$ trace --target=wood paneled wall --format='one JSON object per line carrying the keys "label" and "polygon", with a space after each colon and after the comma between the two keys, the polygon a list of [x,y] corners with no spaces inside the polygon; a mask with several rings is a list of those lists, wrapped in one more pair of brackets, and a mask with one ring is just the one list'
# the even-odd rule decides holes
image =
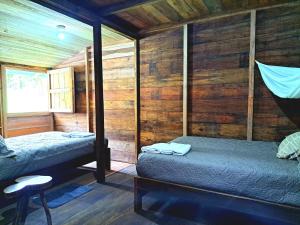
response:
{"label": "wood paneled wall", "polygon": [[247,121],[248,72],[249,38],[249,26],[250,18],[247,13],[246,15],[230,17],[203,23],[193,24],[190,34],[190,44],[189,79],[189,94],[188,100],[189,104],[188,127],[188,134],[197,136],[224,137],[246,139]]}
{"label": "wood paneled wall", "polygon": [[[103,51],[104,100],[105,120],[105,134],[109,141],[109,146],[111,149],[111,159],[114,160],[128,162],[132,163],[136,161],[135,135],[135,66],[134,45],[133,41],[111,46],[104,46]],[[93,77],[94,70],[93,67],[93,49],[88,47],[86,59],[85,52],[81,52],[77,55],[58,66],[57,68],[73,66],[75,73],[75,113],[54,113],[55,130],[64,131],[75,131],[73,130],[83,131],[87,131],[86,102],[87,104],[86,93],[85,71],[87,68],[89,83],[89,121],[90,131],[95,132],[95,102],[94,98],[95,88]]]}
{"label": "wood paneled wall", "polygon": [[47,114],[43,115],[22,116],[9,116],[6,121],[6,137],[12,137],[29,134],[37,133],[42,132],[53,131],[53,119],[52,114]]}
{"label": "wood paneled wall", "polygon": [[55,68],[74,67],[75,96],[75,113],[54,113],[54,129],[58,131],[87,131],[86,108],[86,99],[85,76],[85,57],[84,50],[73,57],[62,63]]}
{"label": "wood paneled wall", "polygon": [[122,44],[110,46],[105,46],[102,53],[103,61],[104,108],[105,130],[105,135],[109,140],[111,151],[111,158],[118,161],[123,161],[132,163],[136,161],[135,134],[135,65],[134,46],[134,42],[130,40],[130,42]]}
{"label": "wood paneled wall", "polygon": [[164,142],[169,141],[177,137],[182,135],[182,87],[183,81],[182,77],[183,73],[183,34],[182,29],[178,29],[166,32],[142,39],[140,43],[140,77],[140,96],[141,142],[141,146],[151,144],[157,142]]}
{"label": "wood paneled wall", "polygon": [[[295,7],[283,7],[260,11],[257,12],[256,36],[256,60],[266,64],[287,66],[296,67],[300,67],[300,4]],[[255,85],[254,108],[254,125],[253,134],[255,140],[280,140],[292,132],[299,131],[300,125],[300,100],[282,99],[272,94],[263,82],[257,66],[256,65],[255,74]]]}
{"label": "wood paneled wall", "polygon": [[[247,132],[249,69],[250,30],[250,13],[240,14],[191,24],[189,32],[188,89],[188,135],[247,139]],[[183,71],[182,64],[182,28],[177,30],[169,31],[141,39],[141,144],[144,145],[162,141],[169,141],[178,136],[182,135],[182,75]],[[256,26],[256,49],[255,59],[267,64],[300,67],[300,5],[268,9],[257,11]],[[257,66],[255,66],[253,134],[253,140],[279,140],[300,128],[300,100],[293,100],[281,99],[271,94],[263,82]]]}

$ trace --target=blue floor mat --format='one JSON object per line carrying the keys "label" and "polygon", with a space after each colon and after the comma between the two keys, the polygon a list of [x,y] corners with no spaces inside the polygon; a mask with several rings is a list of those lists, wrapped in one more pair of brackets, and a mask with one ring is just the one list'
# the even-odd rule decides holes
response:
{"label": "blue floor mat", "polygon": [[[65,204],[81,196],[86,193],[91,191],[94,188],[88,185],[71,184],[66,186],[65,186],[56,190],[46,194],[47,203],[49,208],[56,208]],[[34,196],[33,203],[40,205],[41,205],[41,202],[39,196],[35,197]]]}

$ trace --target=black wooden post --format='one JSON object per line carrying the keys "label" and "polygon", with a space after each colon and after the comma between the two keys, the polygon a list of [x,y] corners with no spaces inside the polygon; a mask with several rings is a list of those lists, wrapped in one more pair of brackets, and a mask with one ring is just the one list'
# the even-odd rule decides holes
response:
{"label": "black wooden post", "polygon": [[95,148],[96,152],[97,167],[96,176],[97,182],[100,183],[105,182],[105,160],[106,156],[105,156],[104,133],[104,112],[103,89],[103,78],[102,57],[102,53],[101,30],[101,24],[97,24],[93,26],[93,31],[94,53],[94,70],[95,92],[95,99],[96,121],[96,144]]}
{"label": "black wooden post", "polygon": [[140,41],[138,37],[135,41],[135,53],[136,61],[135,65],[136,75],[136,82],[135,89],[136,87],[136,92],[135,103],[136,101],[135,108],[135,113],[136,133],[135,137],[136,149],[136,155],[137,157],[140,152]]}

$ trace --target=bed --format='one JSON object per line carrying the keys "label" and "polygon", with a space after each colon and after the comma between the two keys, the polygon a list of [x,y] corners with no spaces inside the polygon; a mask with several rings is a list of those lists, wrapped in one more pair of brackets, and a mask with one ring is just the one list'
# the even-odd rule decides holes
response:
{"label": "bed", "polygon": [[290,209],[300,209],[300,172],[298,168],[298,162],[291,160],[284,160],[276,158],[278,143],[274,142],[250,141],[215,138],[195,137],[188,136],[175,139],[174,142],[191,144],[192,148],[190,152],[184,156],[167,155],[146,153],[140,153],[137,165],[137,169],[138,177],[135,177],[135,209],[140,210],[142,206],[142,195],[149,190],[188,190],[194,192],[195,190],[230,197],[253,201],[273,206],[286,207]]}
{"label": "bed", "polygon": [[[29,174],[44,169],[54,167],[60,165],[67,164],[70,162],[77,162],[78,166],[82,163],[86,163],[95,161],[95,154],[94,149],[95,135],[77,138],[66,137],[66,133],[54,131],[52,132],[46,132],[4,139],[9,150],[13,150],[16,156],[12,158],[0,158],[0,181],[6,181],[25,174]],[[106,149],[108,142],[106,139]]]}

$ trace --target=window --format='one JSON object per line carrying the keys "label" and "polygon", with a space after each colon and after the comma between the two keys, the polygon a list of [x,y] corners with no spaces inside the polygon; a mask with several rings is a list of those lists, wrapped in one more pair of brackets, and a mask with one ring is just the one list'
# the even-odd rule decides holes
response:
{"label": "window", "polygon": [[42,112],[48,112],[49,110],[48,77],[47,73],[31,71],[16,69],[6,68],[5,72],[5,76],[7,108],[7,113],[19,113]]}
{"label": "window", "polygon": [[5,98],[7,113],[10,114],[31,113],[48,112],[74,112],[74,71],[72,67],[53,70],[47,72],[41,72],[31,71],[24,69],[5,67],[3,80],[5,89]]}
{"label": "window", "polygon": [[48,71],[50,83],[49,94],[50,92],[50,111],[53,112],[70,112],[70,113],[74,112],[74,72],[73,68],[69,67],[70,68],[65,68]]}

